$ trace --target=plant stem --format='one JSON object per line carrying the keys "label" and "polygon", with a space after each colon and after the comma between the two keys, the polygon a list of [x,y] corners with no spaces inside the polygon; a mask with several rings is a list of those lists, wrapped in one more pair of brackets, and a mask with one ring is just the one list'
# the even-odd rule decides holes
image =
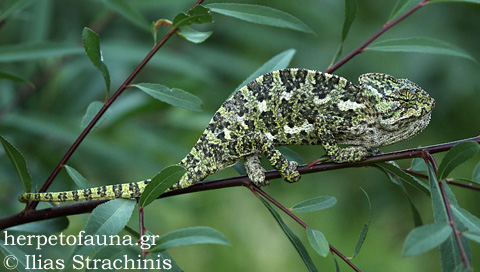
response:
{"label": "plant stem", "polygon": [[[148,62],[161,47],[176,33],[177,29],[172,27],[165,35],[146,56],[117,90],[104,104],[103,106],[71,146],[63,157],[54,169],[43,185],[39,191],[39,193],[44,192],[47,190],[60,171],[83,141],[95,125],[100,119],[106,111],[111,105],[123,92],[138,74],[146,65]],[[26,207],[29,209],[35,209],[39,202],[33,202]],[[193,6],[193,7],[203,2],[203,0],[198,0]]]}
{"label": "plant stem", "polygon": [[351,59],[358,54],[363,52],[367,45],[368,45],[376,39],[385,32],[422,7],[428,4],[429,0],[424,0],[418,4],[414,7],[402,15],[392,22],[388,22],[382,26],[380,30],[355,49],[341,60],[335,64],[329,67],[326,71],[328,73],[332,73]]}
{"label": "plant stem", "polygon": [[431,154],[427,150],[424,153],[424,158],[427,164],[430,163],[433,167],[437,180],[441,194],[442,198],[446,211],[449,225],[452,227],[454,236],[461,255],[462,261],[468,271],[471,269],[471,265],[468,259],[460,237],[460,233],[457,228],[453,216],[450,206],[451,205],[447,197],[444,185],[442,180],[438,179],[438,167],[435,160]]}

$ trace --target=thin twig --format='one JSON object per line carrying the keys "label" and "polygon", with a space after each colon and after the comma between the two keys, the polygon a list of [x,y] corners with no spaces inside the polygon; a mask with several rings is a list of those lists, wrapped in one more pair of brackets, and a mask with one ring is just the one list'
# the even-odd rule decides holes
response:
{"label": "thin twig", "polygon": [[[305,174],[346,168],[367,166],[372,163],[402,159],[408,159],[416,157],[422,157],[422,153],[426,151],[430,154],[447,151],[454,146],[459,143],[467,141],[474,141],[480,143],[480,136],[470,138],[436,145],[383,154],[370,157],[360,162],[336,164],[338,163],[322,163],[309,168],[305,165],[299,167],[298,169],[301,174]],[[97,206],[107,201],[102,201],[93,201],[71,204],[37,211],[32,210],[27,213],[22,212],[17,214],[1,218],[0,221],[0,230],[10,227],[27,223],[70,215],[80,214],[90,212]],[[249,180],[247,176],[237,176],[233,177],[200,182],[190,187],[165,193],[159,197],[162,198],[196,192],[213,190],[217,189],[242,186],[248,186]],[[269,180],[281,177],[277,170],[266,171],[266,179]]]}
{"label": "thin twig", "polygon": [[[130,75],[122,84],[112,96],[105,102],[103,106],[96,115],[82,132],[69,149],[54,169],[41,188],[38,192],[45,192],[49,187],[58,174],[62,168],[73,154],[92,129],[111,105],[123,92],[154,55],[176,32],[178,30],[175,28],[171,28],[159,42],[154,47],[134,70]],[[30,209],[35,209],[39,202],[32,202],[31,205],[27,206]],[[204,0],[199,0],[193,5],[195,6],[202,3]]]}
{"label": "thin twig", "polygon": [[[308,225],[301,220],[288,209],[282,205],[272,197],[259,188],[255,186],[249,186],[250,190],[255,194],[259,193],[260,194],[265,198],[276,206],[289,216],[304,228],[306,229]],[[353,269],[358,272],[360,272],[360,269],[355,266],[350,260],[349,258],[345,256],[334,247],[330,244],[329,243],[329,247],[332,252],[333,252],[338,256]]]}
{"label": "thin twig", "polygon": [[[460,234],[454,221],[452,212],[450,206],[451,205],[447,197],[444,185],[441,179],[436,178],[440,189],[442,198],[446,211],[450,227],[452,227],[454,236],[461,255],[462,261],[468,271],[471,267],[471,266],[464,248],[460,238]],[[438,176],[438,167],[435,160],[431,154],[427,150],[423,156],[426,163],[430,163],[434,169],[435,175]]]}
{"label": "thin twig", "polygon": [[332,73],[351,59],[358,54],[363,52],[367,45],[368,45],[388,30],[419,9],[424,6],[430,1],[424,0],[418,4],[414,7],[392,22],[388,22],[382,26],[382,28],[376,33],[359,46],[354,50],[342,59],[335,64],[329,67],[326,71],[328,73]]}

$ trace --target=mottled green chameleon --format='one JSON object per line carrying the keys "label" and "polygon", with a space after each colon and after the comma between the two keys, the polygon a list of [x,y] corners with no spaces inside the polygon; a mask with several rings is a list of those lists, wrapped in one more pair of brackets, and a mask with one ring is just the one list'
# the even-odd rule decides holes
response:
{"label": "mottled green chameleon", "polygon": [[[336,163],[360,161],[370,154],[378,152],[377,147],[383,146],[407,139],[418,133],[428,125],[434,105],[434,100],[416,84],[406,79],[396,79],[389,75],[374,73],[360,75],[357,86],[341,77],[316,71],[301,69],[285,69],[263,75],[243,87],[225,102],[214,115],[207,127],[193,148],[179,164],[187,169],[186,174],[170,190],[185,188],[197,183],[209,175],[217,172],[243,159],[248,176],[257,186],[266,185],[264,170],[259,163],[262,154],[287,182],[297,182],[300,178],[296,162],[289,161],[274,147],[290,145],[322,145],[329,157]],[[148,181],[97,187],[89,189],[54,193],[26,193],[19,196],[19,201],[72,201],[140,197]],[[350,144],[346,147],[340,147],[339,144]]]}

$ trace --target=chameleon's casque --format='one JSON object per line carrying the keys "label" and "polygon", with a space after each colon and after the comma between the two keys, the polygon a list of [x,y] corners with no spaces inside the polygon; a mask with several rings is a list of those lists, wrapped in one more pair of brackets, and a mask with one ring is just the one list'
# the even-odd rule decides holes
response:
{"label": "chameleon's casque", "polygon": [[[410,138],[418,133],[428,125],[435,102],[427,93],[416,84],[405,79],[396,79],[388,75],[375,73],[360,75],[357,86],[341,77],[316,71],[301,69],[285,69],[266,74],[247,84],[226,101],[218,110],[193,148],[179,164],[187,169],[186,174],[170,190],[189,187],[210,175],[243,159],[249,178],[257,185],[266,185],[264,170],[259,163],[261,155],[265,156],[273,167],[290,183],[300,180],[296,162],[289,161],[274,147],[288,145],[322,145],[329,157],[336,163],[360,161],[370,154],[378,152],[377,148]],[[71,201],[139,197],[148,181],[143,181],[58,193],[26,193],[19,196],[19,201]],[[339,147],[339,144],[350,144],[346,147]]]}

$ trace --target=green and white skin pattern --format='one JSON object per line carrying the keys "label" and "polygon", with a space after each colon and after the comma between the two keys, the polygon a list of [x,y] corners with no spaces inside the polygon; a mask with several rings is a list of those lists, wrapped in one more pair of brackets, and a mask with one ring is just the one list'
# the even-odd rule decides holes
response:
{"label": "green and white skin pattern", "polygon": [[[284,180],[288,182],[297,182],[300,178],[296,162],[287,160],[275,147],[293,145],[321,145],[333,162],[339,163],[359,161],[372,154],[378,154],[378,147],[395,143],[414,136],[428,125],[435,102],[425,91],[416,84],[406,79],[397,79],[386,74],[374,73],[363,74],[358,78],[358,86],[342,77],[312,70],[291,68],[275,71],[261,76],[249,83],[224,102],[215,114],[195,145],[179,164],[186,168],[186,174],[169,191],[189,187],[209,176],[243,159],[248,176],[255,185],[260,186],[268,184],[260,160],[263,154],[274,169],[278,170]],[[25,193],[18,198],[24,203],[29,200],[58,202],[67,201],[98,200],[118,198],[136,198],[140,196],[149,180],[145,181],[98,187],[89,189],[52,193]],[[349,144],[340,148],[339,144]]]}

